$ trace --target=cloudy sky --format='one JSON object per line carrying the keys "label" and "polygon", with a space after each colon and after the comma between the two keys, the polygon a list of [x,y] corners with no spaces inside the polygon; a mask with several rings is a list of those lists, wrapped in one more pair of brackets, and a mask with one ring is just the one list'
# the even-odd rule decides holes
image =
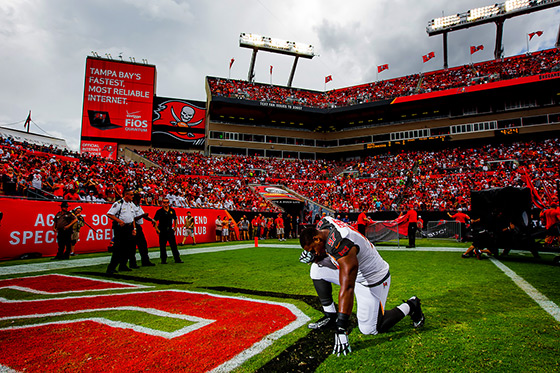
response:
{"label": "cloudy sky", "polygon": [[[145,58],[157,68],[157,96],[199,100],[206,100],[204,84],[206,76],[227,77],[230,59],[235,58],[230,78],[247,79],[252,50],[239,47],[239,33],[246,32],[314,45],[317,56],[310,60],[300,58],[293,83],[294,87],[323,91],[325,76],[332,75],[333,80],[326,85],[327,90],[443,68],[442,36],[429,37],[425,31],[429,20],[445,15],[465,12],[469,9],[494,4],[488,0],[346,0],[236,0],[1,0],[0,8],[0,126],[23,130],[23,123],[31,109],[33,123],[30,131],[63,138],[74,151],[79,148],[86,57],[93,51],[104,57],[107,52],[116,60],[119,55],[128,62],[132,56],[138,62]],[[505,21],[503,42],[506,56],[524,53],[527,49],[527,33],[543,30],[543,35],[532,39],[529,45],[531,51],[551,48],[555,45],[559,27],[560,6]],[[449,67],[471,63],[470,46],[483,44],[485,48],[472,56],[474,62],[493,59],[496,27],[494,23],[448,34]],[[255,71],[257,82],[270,83],[270,66],[273,66],[272,84],[287,85],[293,57],[261,52],[257,56]],[[422,55],[435,51],[436,57],[423,65]],[[390,69],[378,75],[376,66],[387,63]]]}

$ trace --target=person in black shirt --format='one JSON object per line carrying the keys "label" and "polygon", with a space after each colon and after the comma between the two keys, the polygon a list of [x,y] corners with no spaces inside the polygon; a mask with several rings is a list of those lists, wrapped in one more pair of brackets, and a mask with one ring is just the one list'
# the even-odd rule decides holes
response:
{"label": "person in black shirt", "polygon": [[18,179],[14,172],[13,168],[10,167],[6,169],[6,170],[2,176],[2,181],[4,194],[8,195],[12,195],[12,196],[17,194],[17,185]]}
{"label": "person in black shirt", "polygon": [[69,259],[69,257],[71,252],[72,228],[77,219],[72,213],[68,211],[69,206],[68,202],[64,201],[60,204],[61,210],[55,216],[53,220],[53,230],[57,232],[57,236],[58,250],[56,255],[53,259],[57,260],[64,259]]}
{"label": "person in black shirt", "polygon": [[167,253],[166,246],[168,242],[176,263],[183,263],[177,248],[175,233],[177,226],[177,216],[175,210],[169,205],[169,199],[165,198],[162,202],[163,207],[156,211],[154,218],[154,220],[158,222],[157,229],[156,229],[159,235],[160,254],[161,264],[167,264]]}

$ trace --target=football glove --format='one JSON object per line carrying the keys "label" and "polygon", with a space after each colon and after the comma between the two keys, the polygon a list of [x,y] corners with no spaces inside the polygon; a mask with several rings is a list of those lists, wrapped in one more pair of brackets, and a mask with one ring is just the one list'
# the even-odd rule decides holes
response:
{"label": "football glove", "polygon": [[312,252],[308,252],[304,250],[300,256],[299,260],[300,262],[308,264],[313,262],[315,258],[315,256]]}
{"label": "football glove", "polygon": [[341,354],[346,355],[350,353],[351,349],[346,329],[338,327],[335,333],[335,341],[333,350],[332,354],[336,354],[338,357]]}

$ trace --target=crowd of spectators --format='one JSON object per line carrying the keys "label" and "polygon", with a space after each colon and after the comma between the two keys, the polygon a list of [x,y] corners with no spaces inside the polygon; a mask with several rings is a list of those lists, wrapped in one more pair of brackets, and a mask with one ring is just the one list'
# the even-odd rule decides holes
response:
{"label": "crowd of spectators", "polygon": [[[124,188],[129,186],[142,192],[148,205],[159,205],[166,196],[176,207],[211,208],[246,211],[279,211],[276,207],[252,189],[250,184],[271,184],[282,185],[312,201],[341,213],[362,211],[369,212],[399,209],[402,204],[414,201],[423,210],[445,210],[470,209],[470,191],[496,187],[528,185],[525,175],[529,176],[537,192],[545,201],[558,194],[558,185],[560,165],[560,138],[472,148],[457,148],[434,151],[405,151],[374,156],[346,162],[302,160],[240,156],[204,156],[198,153],[150,150],[139,153],[161,167],[148,168],[144,164],[121,159],[111,160],[84,155],[75,158],[33,151],[20,144],[0,144],[2,190],[5,195],[34,198],[43,197],[99,203],[116,201],[120,197]],[[333,170],[345,170],[337,175]]]}
{"label": "crowd of spectators", "polygon": [[175,164],[171,168],[169,162],[163,162],[163,167],[146,167],[143,163],[127,161],[122,159],[112,160],[90,156],[86,154],[76,158],[62,156],[56,153],[40,153],[28,148],[26,144],[16,143],[9,139],[1,139],[0,144],[0,171],[2,182],[2,194],[16,197],[50,199],[60,199],[99,203],[112,202],[120,198],[125,187],[131,187],[143,193],[145,201],[148,205],[159,205],[166,196],[177,207],[208,208],[223,208],[232,210],[255,211],[269,211],[278,212],[278,208],[250,189],[245,179],[237,177],[209,176],[189,176],[184,173],[174,173]]}
{"label": "crowd of spectators", "polygon": [[512,79],[560,70],[560,49],[555,48],[547,50],[457,67],[373,82],[366,84],[322,92],[262,84],[238,80],[207,78],[212,96],[220,96],[240,99],[318,108],[329,108],[353,105],[404,96],[488,83],[495,81]]}
{"label": "crowd of spectators", "polygon": [[545,200],[558,195],[557,182],[560,178],[560,140],[556,138],[538,142],[534,141],[495,146],[488,145],[480,148],[459,148],[436,151],[415,151],[369,157],[349,165],[347,169],[357,171],[354,178],[341,178],[330,181],[314,182],[296,180],[286,183],[291,189],[325,206],[340,212],[398,210],[397,202],[406,203],[413,202],[418,204],[422,210],[455,210],[459,208],[470,209],[470,191],[496,187],[515,186],[524,187],[528,185],[524,175],[528,174],[538,194]]}

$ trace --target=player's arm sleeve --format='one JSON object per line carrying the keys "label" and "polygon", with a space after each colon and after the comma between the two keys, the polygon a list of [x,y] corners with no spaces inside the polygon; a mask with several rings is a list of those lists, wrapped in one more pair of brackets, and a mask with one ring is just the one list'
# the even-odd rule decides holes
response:
{"label": "player's arm sleeve", "polygon": [[356,247],[356,254],[358,253],[360,249],[358,245],[357,245],[352,241],[346,238],[345,238],[341,240],[340,240],[337,245],[328,250],[329,254],[335,258],[337,260],[347,255],[352,247]]}

